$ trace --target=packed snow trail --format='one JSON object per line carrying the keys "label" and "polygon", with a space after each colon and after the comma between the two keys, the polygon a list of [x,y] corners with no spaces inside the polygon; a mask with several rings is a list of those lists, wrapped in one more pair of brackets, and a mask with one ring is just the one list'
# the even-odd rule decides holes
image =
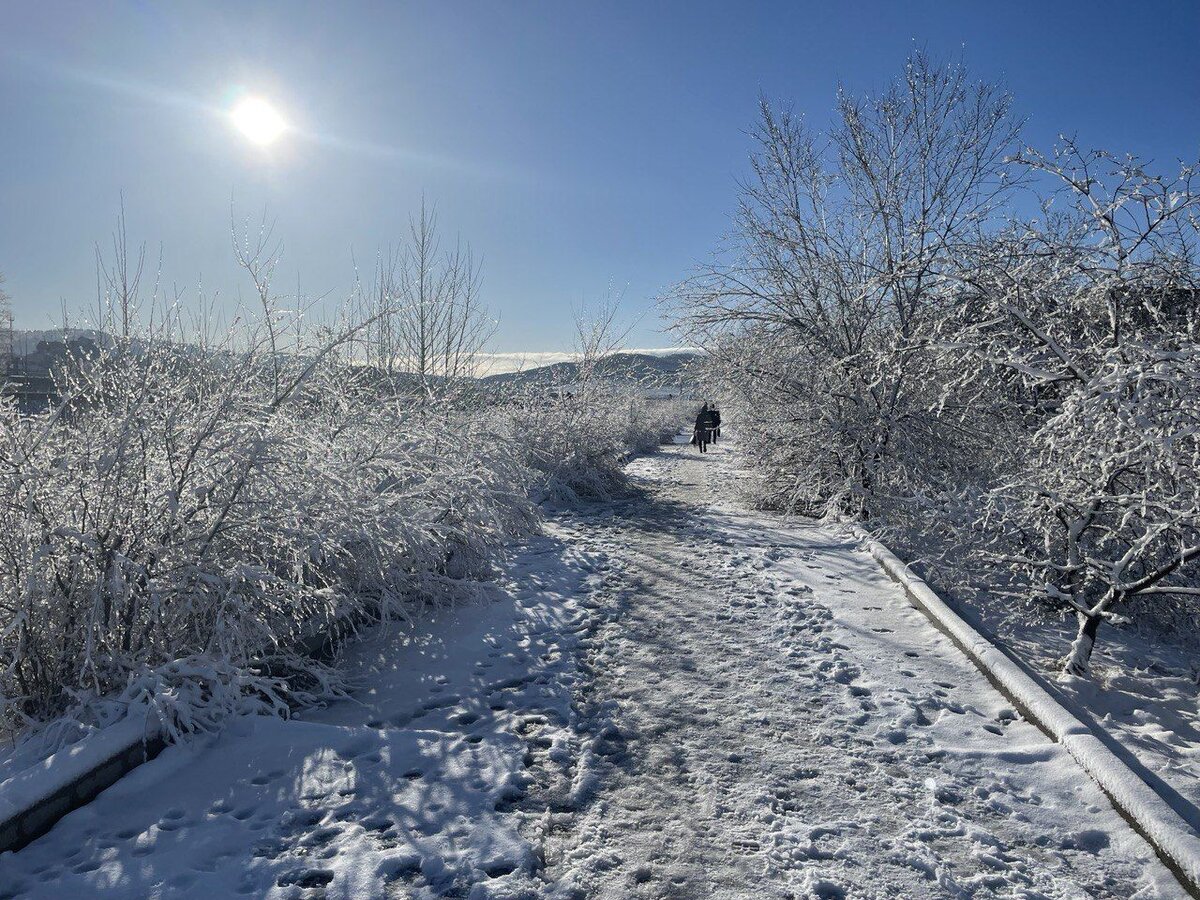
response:
{"label": "packed snow trail", "polygon": [[878,897],[1171,898],[1183,896],[1175,881],[1064,752],[1020,718],[842,531],[739,510],[732,497],[737,457],[724,442],[705,457],[682,445],[632,463],[633,492],[553,518],[550,537],[533,541],[486,597],[425,617],[414,626],[377,629],[347,659],[361,686],[354,698],[294,721],[248,720],[209,741],[168,749],[19,853],[0,855],[0,897],[356,897],[839,898]]}
{"label": "packed snow trail", "polygon": [[603,621],[585,643],[586,694],[593,706],[615,708],[601,752],[595,800],[579,813],[566,813],[546,849],[547,877],[596,897],[1178,897],[1182,890],[1068,755],[1014,713],[977,670],[918,612],[844,531],[740,512],[733,498],[737,458],[723,442],[707,455],[679,446],[631,465],[642,494],[579,518],[571,528],[573,546],[620,561],[603,594]]}

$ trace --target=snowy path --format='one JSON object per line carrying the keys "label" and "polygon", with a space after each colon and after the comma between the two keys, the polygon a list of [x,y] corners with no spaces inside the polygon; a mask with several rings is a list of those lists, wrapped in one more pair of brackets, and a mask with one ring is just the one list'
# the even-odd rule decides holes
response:
{"label": "snowy path", "polygon": [[20,853],[0,855],[0,896],[43,897],[587,897],[612,898],[913,897],[1181,897],[1177,884],[1061,750],[1021,720],[863,554],[835,529],[783,524],[721,502],[737,461],[723,444],[705,458],[682,446],[633,463],[637,490],[626,498],[555,519],[550,537],[534,541],[485,601],[431,615],[414,628],[382,630],[355,648],[349,661],[363,685],[355,698],[294,722],[246,721],[209,742],[169,749]]}
{"label": "snowy path", "polygon": [[971,896],[1078,897],[1180,896],[1180,889],[1064,752],[1015,715],[972,666],[916,611],[870,559],[833,528],[779,526],[771,517],[744,515],[722,502],[737,459],[722,445],[705,458],[681,447],[634,463],[645,495],[578,522],[574,544],[619,560],[615,583],[625,589],[590,642],[591,697],[616,702],[620,741],[599,779],[604,787],[581,815],[568,817],[547,851],[548,873],[603,897],[894,897]]}

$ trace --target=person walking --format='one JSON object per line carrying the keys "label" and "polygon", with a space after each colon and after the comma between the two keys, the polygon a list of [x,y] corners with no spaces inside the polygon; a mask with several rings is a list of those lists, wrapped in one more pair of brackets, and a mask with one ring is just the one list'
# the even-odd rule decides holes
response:
{"label": "person walking", "polygon": [[711,442],[715,443],[720,436],[721,418],[720,410],[714,404],[710,404],[710,410],[711,432]]}
{"label": "person walking", "polygon": [[709,408],[706,402],[697,415],[694,426],[692,443],[697,446],[701,453],[707,452],[707,445],[709,441],[711,420]]}

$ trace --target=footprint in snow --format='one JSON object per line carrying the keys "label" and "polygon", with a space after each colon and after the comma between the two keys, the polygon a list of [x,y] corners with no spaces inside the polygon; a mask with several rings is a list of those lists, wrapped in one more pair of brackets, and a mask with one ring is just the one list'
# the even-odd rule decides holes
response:
{"label": "footprint in snow", "polygon": [[279,887],[296,886],[302,888],[318,888],[325,887],[334,880],[334,871],[327,869],[305,868],[299,868],[279,876],[276,882]]}

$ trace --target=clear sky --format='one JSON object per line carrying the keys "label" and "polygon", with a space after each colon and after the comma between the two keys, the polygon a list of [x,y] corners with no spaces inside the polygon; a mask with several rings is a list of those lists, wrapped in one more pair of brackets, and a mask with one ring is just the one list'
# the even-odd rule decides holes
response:
{"label": "clear sky", "polygon": [[[628,311],[652,310],[629,338],[635,346],[668,346],[651,300],[708,254],[727,229],[759,95],[792,102],[815,123],[825,123],[839,81],[854,91],[878,86],[898,71],[915,42],[937,56],[960,55],[977,76],[1005,80],[1029,122],[1027,141],[1046,150],[1058,132],[1076,133],[1083,144],[1143,154],[1165,165],[1200,153],[1200,2],[1111,2],[1107,0],[904,2],[421,2],[62,2],[0,0],[0,259],[19,327],[45,328],[59,317],[60,297],[73,309],[95,301],[94,242],[107,240],[123,191],[131,236],[163,247],[165,281],[187,288],[199,282],[231,299],[241,281],[230,262],[229,199],[250,216],[269,206],[286,246],[280,279],[291,286],[299,274],[305,293],[343,296],[352,284],[351,249],[362,265],[402,234],[423,193],[436,204],[446,233],[460,233],[484,259],[486,300],[501,316],[497,350],[557,350],[570,345],[572,303],[624,286]],[[246,90],[270,99],[297,130],[263,152],[235,133],[220,112]]]}

